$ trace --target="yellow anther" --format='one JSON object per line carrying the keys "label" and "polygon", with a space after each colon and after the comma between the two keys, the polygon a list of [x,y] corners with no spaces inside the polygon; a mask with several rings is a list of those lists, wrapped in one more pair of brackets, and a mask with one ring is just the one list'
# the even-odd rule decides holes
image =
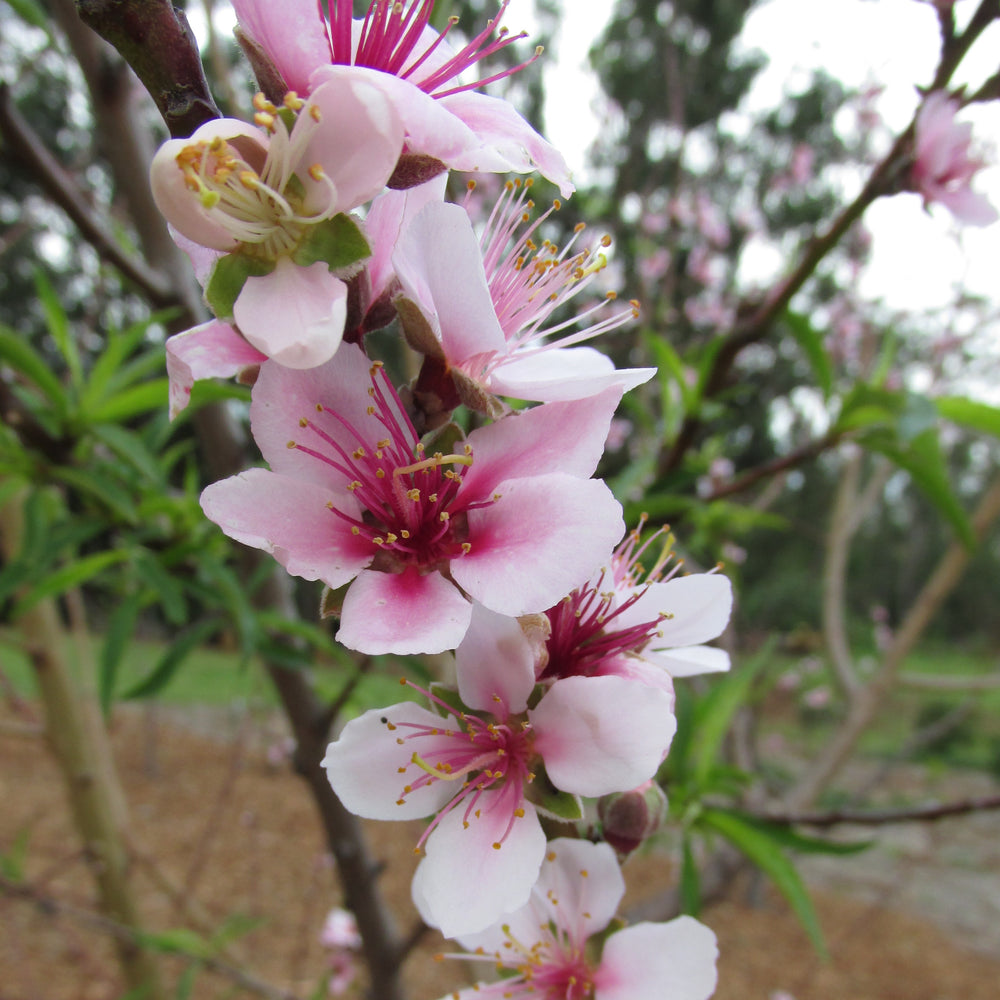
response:
{"label": "yellow anther", "polygon": [[289,440],[285,446],[289,449],[295,449],[297,446],[295,441],[293,440]]}
{"label": "yellow anther", "polygon": [[323,180],[326,176],[320,164],[317,163],[310,166],[307,171],[309,175],[313,180],[318,182]]}
{"label": "yellow anther", "polygon": [[308,421],[305,417],[299,419],[299,426],[303,428],[307,427],[308,425]]}

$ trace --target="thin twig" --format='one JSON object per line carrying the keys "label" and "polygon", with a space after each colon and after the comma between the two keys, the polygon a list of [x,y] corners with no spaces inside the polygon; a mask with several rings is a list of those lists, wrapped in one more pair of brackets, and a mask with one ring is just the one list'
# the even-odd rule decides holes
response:
{"label": "thin twig", "polygon": [[758,814],[756,818],[780,825],[798,825],[818,827],[827,827],[844,824],[881,825],[905,822],[928,822],[975,813],[1000,809],[1000,794],[970,798],[948,803],[938,803],[881,810],[836,810],[825,812],[766,812]]}

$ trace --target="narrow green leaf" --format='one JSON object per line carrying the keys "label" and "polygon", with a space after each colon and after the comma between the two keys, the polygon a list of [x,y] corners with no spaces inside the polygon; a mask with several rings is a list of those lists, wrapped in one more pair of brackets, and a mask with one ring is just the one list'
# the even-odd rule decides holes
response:
{"label": "narrow green leaf", "polygon": [[770,877],[792,907],[817,951],[824,959],[828,955],[817,915],[807,891],[794,865],[782,851],[780,842],[754,825],[747,822],[737,814],[726,810],[705,808],[697,821],[700,826],[717,832],[728,840],[758,867]]}
{"label": "narrow green leaf", "polygon": [[2,328],[0,332],[0,360],[6,361],[13,369],[21,374],[45,396],[57,410],[60,417],[64,417],[68,409],[65,389],[49,365],[25,339],[7,328]]}
{"label": "narrow green leaf", "polygon": [[9,851],[0,854],[0,872],[9,880],[13,882],[20,882],[24,877],[24,870],[30,836],[32,831],[32,827],[22,827],[16,835]]}
{"label": "narrow green leaf", "polygon": [[41,600],[61,594],[88,581],[110,566],[127,558],[130,553],[126,550],[111,550],[97,553],[77,559],[33,584],[30,591],[24,595],[12,611],[12,616],[17,619]]}
{"label": "narrow green leaf", "polygon": [[773,653],[777,637],[771,637],[760,652],[749,662],[714,681],[711,690],[697,703],[689,751],[692,775],[696,787],[704,786],[715,764],[724,739],[739,708],[746,704],[749,692],[760,670]]}
{"label": "narrow green leaf", "polygon": [[1000,437],[1000,408],[963,397],[942,397],[935,400],[938,413],[946,419],[974,430]]}
{"label": "narrow green leaf", "polygon": [[112,451],[135,469],[152,485],[163,485],[163,479],[156,456],[148,449],[140,436],[116,424],[96,424],[91,429],[93,435],[109,447]]}
{"label": "narrow green leaf", "polygon": [[292,258],[295,264],[304,267],[320,261],[326,263],[331,271],[342,270],[358,263],[371,255],[371,248],[356,221],[349,215],[341,213],[332,218],[309,227],[302,241],[293,253]]}
{"label": "narrow green leaf", "polygon": [[[97,406],[103,398],[125,387],[126,381],[122,380],[123,366],[128,358],[137,352],[142,343],[149,325],[147,321],[132,325],[124,331],[110,330],[103,351],[96,359],[90,369],[81,399],[81,408],[85,413]],[[163,356],[164,352],[162,346],[150,352],[155,355],[158,367],[164,364]]]}
{"label": "narrow green leaf", "polygon": [[682,861],[680,883],[681,912],[695,917],[699,914],[701,906],[701,897],[700,878],[692,847],[690,835],[685,831],[682,841]]}
{"label": "narrow green leaf", "polygon": [[933,428],[924,431],[905,446],[900,445],[887,435],[876,433],[860,436],[858,442],[867,448],[885,455],[899,467],[909,473],[914,483],[931,501],[951,524],[961,540],[970,549],[975,546],[975,539],[970,521],[951,485],[951,476],[939,443],[937,431]]}
{"label": "narrow green leaf", "polygon": [[699,400],[699,394],[696,388],[689,384],[687,369],[680,357],[670,344],[661,336],[649,335],[645,339],[654,356],[658,369],[661,382],[670,381],[677,385],[685,414],[693,413],[697,408]]}
{"label": "narrow green leaf", "polygon": [[67,314],[58,299],[57,294],[42,270],[35,270],[35,288],[46,318],[47,328],[65,361],[71,377],[72,384],[79,389],[83,383],[83,370],[78,350],[71,333]]}
{"label": "narrow green leaf", "polygon": [[274,271],[274,262],[263,261],[238,252],[220,257],[213,268],[205,292],[205,298],[215,315],[222,320],[231,320],[233,315],[233,306],[247,279],[252,276],[263,276]]}
{"label": "narrow green leaf", "polygon": [[788,310],[783,317],[784,323],[808,361],[818,384],[825,398],[829,398],[833,383],[833,364],[825,347],[823,335],[815,329],[807,316]]}
{"label": "narrow green leaf", "polygon": [[103,476],[97,472],[74,467],[64,466],[51,470],[55,477],[110,508],[119,519],[129,524],[135,524],[137,520],[137,511],[129,494],[110,481],[109,477]]}
{"label": "narrow green leaf", "polygon": [[752,826],[786,848],[801,853],[824,855],[845,856],[853,855],[869,849],[875,842],[874,840],[845,843],[819,837],[803,835],[784,824],[778,824],[735,810],[729,810],[731,815],[736,816],[748,825]]}
{"label": "narrow green leaf", "polygon": [[169,383],[167,378],[159,378],[126,389],[107,399],[90,414],[92,420],[101,423],[120,423],[145,412],[166,409],[167,405]]}
{"label": "narrow green leaf", "polygon": [[933,401],[923,394],[912,392],[907,392],[904,397],[902,410],[897,425],[897,433],[901,443],[907,445],[923,433],[936,425],[938,417],[938,411]]}
{"label": "narrow green leaf", "polygon": [[136,552],[136,567],[143,582],[155,595],[155,602],[161,609],[167,621],[173,625],[182,625],[188,618],[188,607],[185,598],[183,584],[167,571],[156,556],[147,549],[143,548]]}
{"label": "narrow green leaf", "polygon": [[218,621],[206,620],[179,635],[160,658],[150,673],[144,678],[128,689],[120,696],[122,700],[128,700],[148,698],[160,692],[170,681],[188,655],[219,629]]}
{"label": "narrow green leaf", "polygon": [[126,597],[118,605],[110,617],[107,625],[99,663],[98,684],[99,697],[103,712],[107,713],[110,709],[114,696],[119,667],[126,649],[134,634],[139,612],[143,604],[142,596],[136,592]]}

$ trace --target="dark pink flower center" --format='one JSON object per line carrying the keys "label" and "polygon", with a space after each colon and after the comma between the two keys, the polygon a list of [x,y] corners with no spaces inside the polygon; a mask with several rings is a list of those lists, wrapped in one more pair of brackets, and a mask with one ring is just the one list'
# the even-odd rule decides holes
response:
{"label": "dark pink flower center", "polygon": [[414,428],[381,364],[375,362],[370,369],[371,378],[369,414],[375,416],[386,430],[386,436],[372,443],[334,408],[318,403],[315,410],[330,417],[346,430],[350,445],[334,438],[308,416],[300,418],[300,426],[311,435],[308,440],[289,441],[288,445],[334,468],[347,478],[347,487],[363,509],[359,517],[330,505],[331,513],[348,523],[354,536],[368,540],[376,551],[375,568],[390,571],[412,566],[424,571],[445,568],[451,560],[469,552],[467,511],[490,505],[497,497],[481,500],[461,497],[462,482],[473,461],[472,447],[466,443],[459,454],[426,456]]}
{"label": "dark pink flower center", "polygon": [[511,719],[501,698],[495,695],[499,713],[498,718],[485,718],[455,709],[441,699],[404,679],[400,682],[414,688],[460,723],[459,729],[448,728],[443,719],[441,727],[407,722],[392,723],[383,717],[383,723],[396,734],[397,744],[413,747],[410,765],[400,769],[402,784],[399,804],[415,791],[438,781],[455,782],[456,793],[425,831],[418,844],[422,845],[442,817],[456,808],[463,808],[463,824],[468,827],[471,816],[478,816],[483,794],[487,789],[499,789],[500,794],[491,798],[489,807],[509,817],[506,828],[494,848],[499,849],[517,818],[523,817],[524,786],[535,778],[529,764],[533,751],[530,723]]}
{"label": "dark pink flower center", "polygon": [[530,60],[478,81],[442,89],[470,67],[515,41],[526,36],[525,32],[511,36],[508,30],[499,26],[510,0],[503,0],[496,17],[487,22],[486,27],[460,50],[443,59],[434,54],[459,18],[451,16],[443,32],[429,39],[426,33],[434,7],[434,0],[373,0],[363,21],[356,51],[352,39],[352,3],[348,0],[327,0],[332,59],[335,64],[353,65],[375,69],[407,80],[432,97],[439,98],[485,85],[512,74],[532,62],[542,53],[539,47]]}

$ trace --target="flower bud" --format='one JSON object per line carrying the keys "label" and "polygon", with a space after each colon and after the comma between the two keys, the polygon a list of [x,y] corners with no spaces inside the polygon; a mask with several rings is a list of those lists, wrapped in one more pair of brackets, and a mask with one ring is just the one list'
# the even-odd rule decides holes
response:
{"label": "flower bud", "polygon": [[666,819],[668,804],[666,795],[660,786],[650,780],[627,792],[608,794],[598,801],[598,814],[603,826],[603,834],[605,841],[621,854],[627,854],[634,850],[643,840],[658,830]]}

